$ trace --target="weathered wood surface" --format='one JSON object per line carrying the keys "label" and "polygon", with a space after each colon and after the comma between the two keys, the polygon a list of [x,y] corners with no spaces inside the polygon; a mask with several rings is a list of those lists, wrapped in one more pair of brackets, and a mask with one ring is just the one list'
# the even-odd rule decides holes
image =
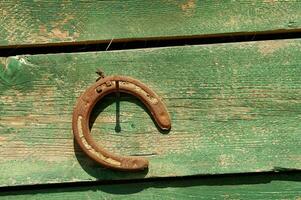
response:
{"label": "weathered wood surface", "polygon": [[13,191],[0,193],[0,199],[6,200],[31,199],[29,200],[42,199],[46,200],[59,199],[80,199],[152,199],[224,199],[226,200],[231,199],[269,199],[273,200],[278,199],[294,199],[299,200],[301,197],[301,179],[300,174],[283,175],[273,174],[275,175],[257,175],[226,177],[222,177],[218,178],[214,177],[189,180],[181,179],[178,180],[160,181],[145,183],[118,184],[110,185],[86,186],[76,187],[39,189],[35,189],[23,191]]}
{"label": "weathered wood surface", "polygon": [[[160,177],[205,174],[216,174],[271,171],[291,169],[301,169],[301,66],[301,40],[281,40],[272,41],[151,49],[120,51],[28,56],[17,56],[1,59],[0,76],[0,186],[13,185],[85,181],[100,179],[127,179],[147,177]],[[140,80],[156,91],[163,99],[172,117],[172,131],[168,134],[159,133],[152,121],[139,102],[128,96],[122,96],[120,104],[121,132],[115,132],[115,97],[110,97],[94,113],[101,112],[92,129],[92,133],[99,143],[112,152],[129,155],[145,155],[150,161],[149,173],[125,173],[108,171],[88,160],[74,144],[71,127],[71,114],[76,99],[96,78],[95,70],[100,67],[109,75],[115,74],[131,76]]]}
{"label": "weathered wood surface", "polygon": [[124,1],[120,0],[112,1],[67,1],[57,0],[45,1],[20,0],[16,1],[0,1],[0,46],[14,45],[18,46],[36,44],[76,42],[110,41],[113,39],[135,39],[139,38],[185,36],[246,32],[273,31],[299,29],[301,28],[301,5],[299,1],[293,0],[280,1],[268,0],[213,1],[209,0],[204,1],[198,0],[154,0],[150,1],[138,0]]}

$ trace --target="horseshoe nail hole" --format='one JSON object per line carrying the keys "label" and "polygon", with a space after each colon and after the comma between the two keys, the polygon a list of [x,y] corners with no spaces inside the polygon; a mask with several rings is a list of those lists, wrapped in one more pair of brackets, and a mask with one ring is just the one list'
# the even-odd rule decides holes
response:
{"label": "horseshoe nail hole", "polygon": [[101,93],[102,91],[102,89],[101,88],[97,88],[96,91],[96,92]]}
{"label": "horseshoe nail hole", "polygon": [[107,82],[105,83],[107,87],[113,86],[112,85],[112,83],[111,82]]}

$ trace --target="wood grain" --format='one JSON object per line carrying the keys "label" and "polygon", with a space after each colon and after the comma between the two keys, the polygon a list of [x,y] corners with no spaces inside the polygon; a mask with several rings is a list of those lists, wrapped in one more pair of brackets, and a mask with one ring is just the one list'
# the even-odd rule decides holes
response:
{"label": "wood grain", "polygon": [[[166,48],[70,54],[42,55],[32,56],[28,55],[1,58],[0,77],[0,186],[31,184],[86,181],[95,180],[124,179],[194,175],[201,174],[217,174],[272,171],[301,169],[301,80],[301,60],[300,56],[301,40],[285,40]],[[172,131],[167,134],[161,134],[156,127],[140,102],[130,96],[121,95],[120,104],[120,122],[121,131],[116,130],[116,111],[115,96],[109,97],[96,108],[93,115],[99,114],[92,128],[93,137],[108,150],[125,155],[141,155],[150,159],[150,168],[148,172],[140,173],[123,173],[106,170],[87,159],[73,142],[71,126],[71,115],[76,99],[96,78],[95,70],[100,67],[109,75],[117,74],[131,76],[145,83],[160,95],[166,104],[172,119]]]}
{"label": "wood grain", "polygon": [[301,26],[301,4],[295,0],[278,1],[268,0],[213,1],[189,0],[158,0],[148,1],[138,0],[124,1],[120,0],[112,1],[66,1],[60,0],[52,1],[37,1],[20,0],[16,1],[0,1],[0,46],[15,46],[45,44],[59,44],[69,42],[84,43],[128,39],[162,38],[179,36],[183,37],[230,33],[246,33],[270,31],[281,31],[300,30]]}

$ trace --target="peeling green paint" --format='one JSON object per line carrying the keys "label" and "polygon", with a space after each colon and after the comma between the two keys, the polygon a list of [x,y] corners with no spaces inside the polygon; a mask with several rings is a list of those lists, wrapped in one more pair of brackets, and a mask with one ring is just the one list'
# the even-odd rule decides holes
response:
{"label": "peeling green paint", "polygon": [[[113,152],[128,155],[149,155],[150,168],[147,174],[141,174],[140,177],[158,177],[272,171],[279,168],[288,169],[300,169],[300,122],[301,102],[300,77],[301,73],[300,62],[300,39],[288,40],[178,47],[105,52],[24,56],[12,57],[7,60],[9,70],[6,80],[11,83],[21,83],[28,79],[32,86],[30,90],[16,90],[15,86],[5,87],[1,86],[0,107],[0,135],[3,139],[0,153],[3,169],[0,174],[8,178],[0,180],[2,185],[12,185],[29,184],[26,173],[36,174],[35,183],[63,182],[74,179],[84,181],[111,179],[125,179],[138,178],[135,174],[119,173],[104,169],[94,164],[83,164],[89,161],[78,148],[74,147],[71,126],[71,118],[74,103],[81,92],[95,81],[96,77],[95,71],[101,66],[107,75],[117,74],[131,76],[140,80],[156,91],[163,99],[167,106],[172,119],[172,131],[168,134],[160,134],[151,119],[139,102],[130,96],[121,96],[120,106],[121,132],[115,132],[116,105],[114,96],[108,97],[100,104],[95,113],[101,112],[92,128],[93,137],[107,149]],[[62,180],[60,174],[72,166],[70,173]],[[19,171],[20,166],[32,166],[26,172]],[[44,171],[48,169],[53,172],[52,176],[44,175]],[[74,161],[74,156],[78,157],[78,162]]]}
{"label": "peeling green paint", "polygon": [[54,43],[77,42],[109,41],[113,39],[133,39],[138,38],[188,36],[217,34],[254,32],[265,31],[278,31],[300,29],[301,25],[300,3],[294,0],[278,1],[262,1],[262,0],[238,2],[234,1],[229,1],[217,2],[198,0],[176,1],[172,0],[164,1],[160,0],[146,1],[137,0],[127,1],[63,1],[59,0],[53,1],[37,1],[19,0],[17,3],[9,1],[1,2],[0,7],[1,16],[0,23],[2,27],[0,31],[0,45],[21,45]]}

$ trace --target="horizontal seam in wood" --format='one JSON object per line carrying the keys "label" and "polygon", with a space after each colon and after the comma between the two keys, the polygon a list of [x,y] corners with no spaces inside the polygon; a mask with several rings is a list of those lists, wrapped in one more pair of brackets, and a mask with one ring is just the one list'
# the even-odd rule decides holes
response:
{"label": "horizontal seam in wood", "polygon": [[[195,175],[187,176],[165,177],[156,177],[144,179],[139,179],[117,180],[108,180],[86,181],[71,182],[55,183],[50,183],[31,185],[25,185],[5,186],[0,188],[2,192],[18,191],[33,190],[62,188],[79,187],[86,187],[106,185],[116,185],[133,184],[137,184],[161,182],[189,181],[190,180],[202,180],[204,181],[212,179],[221,179],[221,180],[226,178],[231,179],[231,178],[236,179],[240,178],[255,177],[259,178],[261,177],[265,177],[265,179],[275,180],[279,177],[286,176],[291,177],[293,176],[295,180],[300,182],[301,170],[295,169],[284,169],[278,170],[276,167],[273,171],[260,172],[240,173],[218,174]],[[224,185],[221,181],[218,185]],[[257,183],[260,184],[260,182]]]}
{"label": "horizontal seam in wood", "polygon": [[240,32],[216,34],[201,35],[183,36],[157,37],[112,39],[108,40],[95,40],[75,42],[48,43],[42,44],[24,44],[16,45],[0,46],[0,57],[12,56],[26,54],[37,54],[60,53],[85,52],[94,51],[102,51],[123,50],[148,48],[180,46],[191,45],[203,45],[225,43],[232,43],[256,41],[268,40],[291,39],[301,38],[301,29],[293,29],[289,30],[283,29],[278,30],[254,32]]}

